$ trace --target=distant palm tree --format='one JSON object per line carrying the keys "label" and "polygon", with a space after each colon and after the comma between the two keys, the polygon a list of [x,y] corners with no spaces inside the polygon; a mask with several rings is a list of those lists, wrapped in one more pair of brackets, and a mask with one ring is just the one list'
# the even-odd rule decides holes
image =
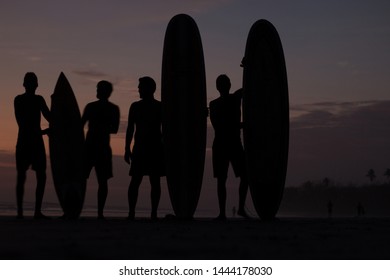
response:
{"label": "distant palm tree", "polygon": [[387,168],[384,174],[384,176],[386,176],[389,181],[390,179],[390,169],[388,168]]}
{"label": "distant palm tree", "polygon": [[367,175],[368,179],[369,177],[371,184],[376,177],[375,172],[373,169],[370,169],[367,174],[366,177]]}

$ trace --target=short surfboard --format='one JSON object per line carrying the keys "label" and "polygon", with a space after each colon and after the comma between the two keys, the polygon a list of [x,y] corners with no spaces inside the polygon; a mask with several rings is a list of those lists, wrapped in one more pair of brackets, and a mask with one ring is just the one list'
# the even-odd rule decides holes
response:
{"label": "short surfboard", "polygon": [[59,201],[64,213],[64,217],[71,219],[78,218],[82,210],[86,189],[86,179],[84,169],[84,135],[80,112],[74,93],[65,75],[61,72],[56,84],[54,91],[51,97],[51,113],[49,142],[51,166],[54,184]]}

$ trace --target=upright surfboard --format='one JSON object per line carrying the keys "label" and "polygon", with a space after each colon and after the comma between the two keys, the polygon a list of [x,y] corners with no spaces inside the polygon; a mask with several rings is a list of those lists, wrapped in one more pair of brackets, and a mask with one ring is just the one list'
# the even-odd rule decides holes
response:
{"label": "upright surfboard", "polygon": [[287,74],[283,50],[279,36],[274,26],[266,20],[258,20],[251,28],[247,39],[245,55],[243,62],[243,88],[244,92],[243,101],[244,140],[249,182],[251,194],[256,211],[261,219],[269,220],[274,218],[279,208],[285,184],[288,157],[289,135],[289,108]]}
{"label": "upright surfboard", "polygon": [[205,157],[206,139],[207,115],[206,83],[204,57],[200,34],[196,22],[189,16],[182,13],[173,17],[167,27],[164,41],[162,71],[162,85],[161,89],[162,99],[162,129],[165,153],[166,171],[169,194],[176,217],[188,219],[193,217],[198,203],[203,179]]}
{"label": "upright surfboard", "polygon": [[54,92],[51,97],[51,109],[50,132],[49,143],[52,174],[56,192],[65,217],[70,219],[74,218],[78,218],[82,210],[86,188],[86,181],[84,169],[84,135],[80,112],[74,93],[65,75],[61,72],[55,87]]}

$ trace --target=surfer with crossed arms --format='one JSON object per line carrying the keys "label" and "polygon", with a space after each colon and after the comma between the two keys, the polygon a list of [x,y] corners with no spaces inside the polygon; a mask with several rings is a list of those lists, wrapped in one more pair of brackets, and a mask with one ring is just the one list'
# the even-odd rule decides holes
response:
{"label": "surfer with crossed arms", "polygon": [[86,173],[87,179],[94,166],[98,182],[98,219],[104,219],[103,211],[108,193],[108,179],[113,178],[112,163],[112,151],[110,145],[110,134],[116,134],[118,130],[120,121],[120,112],[119,107],[108,100],[113,90],[113,87],[111,83],[107,81],[100,81],[97,85],[97,94],[96,96],[98,100],[90,103],[85,107],[82,119],[83,127],[88,121],[88,131],[86,137],[85,147],[86,157]]}
{"label": "surfer with crossed arms", "polygon": [[[132,176],[128,191],[129,214],[128,219],[133,221],[135,217],[135,211],[138,195],[138,190],[144,176],[149,176],[151,187],[151,202],[152,206],[151,217],[152,221],[157,219],[157,211],[161,194],[161,190],[160,177],[165,175],[165,171],[163,157],[163,150],[161,126],[162,124],[161,114],[162,109],[161,102],[154,99],[154,93],[156,89],[156,83],[151,77],[143,77],[139,79],[138,88],[141,100],[131,104],[128,116],[128,125],[126,134],[125,151],[124,160],[131,165],[129,175]],[[132,150],[129,148],[134,137],[134,145]]]}
{"label": "surfer with crossed arms", "polygon": [[215,131],[215,136],[212,148],[212,156],[214,176],[217,180],[217,189],[220,213],[216,220],[226,220],[226,184],[228,172],[229,162],[231,163],[236,177],[240,177],[239,194],[239,205],[237,215],[244,217],[249,217],[245,211],[245,202],[248,190],[248,182],[246,177],[245,160],[245,156],[243,146],[241,140],[241,108],[242,90],[239,90],[232,94],[229,93],[231,86],[230,78],[226,75],[219,75],[216,81],[216,87],[220,94],[220,97],[210,102],[210,119]]}
{"label": "surfer with crossed arms", "polygon": [[49,121],[50,116],[50,112],[43,97],[35,94],[38,84],[37,76],[31,72],[25,74],[23,86],[25,87],[25,93],[15,97],[14,102],[15,117],[19,128],[16,149],[16,157],[17,179],[16,191],[17,199],[17,218],[23,219],[23,205],[24,187],[26,179],[26,173],[30,165],[35,172],[37,183],[34,219],[48,219],[41,213],[41,209],[44,193],[46,181],[46,154],[42,135],[47,134],[48,130],[41,130],[41,113],[45,119]]}

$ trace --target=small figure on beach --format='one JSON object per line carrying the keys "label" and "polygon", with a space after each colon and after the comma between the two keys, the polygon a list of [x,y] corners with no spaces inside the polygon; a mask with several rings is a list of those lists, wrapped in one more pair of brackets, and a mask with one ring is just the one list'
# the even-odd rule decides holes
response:
{"label": "small figure on beach", "polygon": [[329,200],[327,204],[328,218],[331,218],[333,213],[333,204],[331,200]]}
{"label": "small figure on beach", "polygon": [[85,108],[82,117],[82,122],[84,126],[88,121],[88,131],[86,137],[85,147],[86,159],[86,176],[88,178],[93,167],[95,168],[98,184],[98,219],[104,219],[104,208],[108,193],[108,180],[113,177],[112,158],[112,151],[110,145],[110,134],[116,134],[119,128],[120,116],[119,107],[108,100],[113,91],[113,87],[111,83],[103,80],[97,84],[97,92],[96,96],[98,100],[90,103]]}
{"label": "small figure on beach", "polygon": [[[138,91],[141,100],[131,104],[128,116],[128,125],[126,135],[124,160],[131,165],[129,175],[132,177],[129,185],[128,194],[129,214],[127,219],[132,220],[135,218],[135,209],[138,197],[138,190],[144,176],[149,176],[149,180],[151,185],[151,202],[152,206],[151,219],[154,220],[158,219],[157,213],[161,192],[160,177],[165,176],[165,171],[163,155],[163,148],[161,127],[162,123],[161,114],[162,109],[161,102],[155,99],[154,95],[156,88],[156,82],[150,77],[143,77],[139,79]],[[134,138],[133,149],[129,148]]]}
{"label": "small figure on beach", "polygon": [[236,177],[240,177],[239,194],[239,203],[237,215],[244,217],[249,217],[244,209],[248,188],[248,182],[246,177],[245,156],[241,138],[241,111],[242,89],[230,94],[231,83],[228,75],[219,75],[216,81],[216,86],[221,96],[210,102],[210,118],[215,132],[215,136],[212,148],[212,156],[214,176],[217,180],[217,189],[220,213],[216,220],[226,220],[226,214],[225,210],[226,206],[226,183],[228,174],[229,162],[232,166]]}
{"label": "small figure on beach", "polygon": [[23,219],[23,207],[24,187],[26,179],[26,173],[30,166],[35,171],[37,184],[36,187],[36,195],[34,219],[45,219],[49,218],[42,214],[41,210],[46,182],[46,154],[42,135],[46,134],[47,130],[41,130],[41,113],[47,121],[50,121],[50,112],[43,97],[35,93],[38,86],[38,79],[34,72],[29,72],[25,74],[23,85],[25,89],[25,93],[15,97],[14,102],[15,117],[19,128],[16,149],[16,157],[17,179],[16,189],[17,203],[17,218]]}
{"label": "small figure on beach", "polygon": [[363,217],[365,214],[365,209],[362,203],[359,201],[357,207],[357,211],[358,217]]}

